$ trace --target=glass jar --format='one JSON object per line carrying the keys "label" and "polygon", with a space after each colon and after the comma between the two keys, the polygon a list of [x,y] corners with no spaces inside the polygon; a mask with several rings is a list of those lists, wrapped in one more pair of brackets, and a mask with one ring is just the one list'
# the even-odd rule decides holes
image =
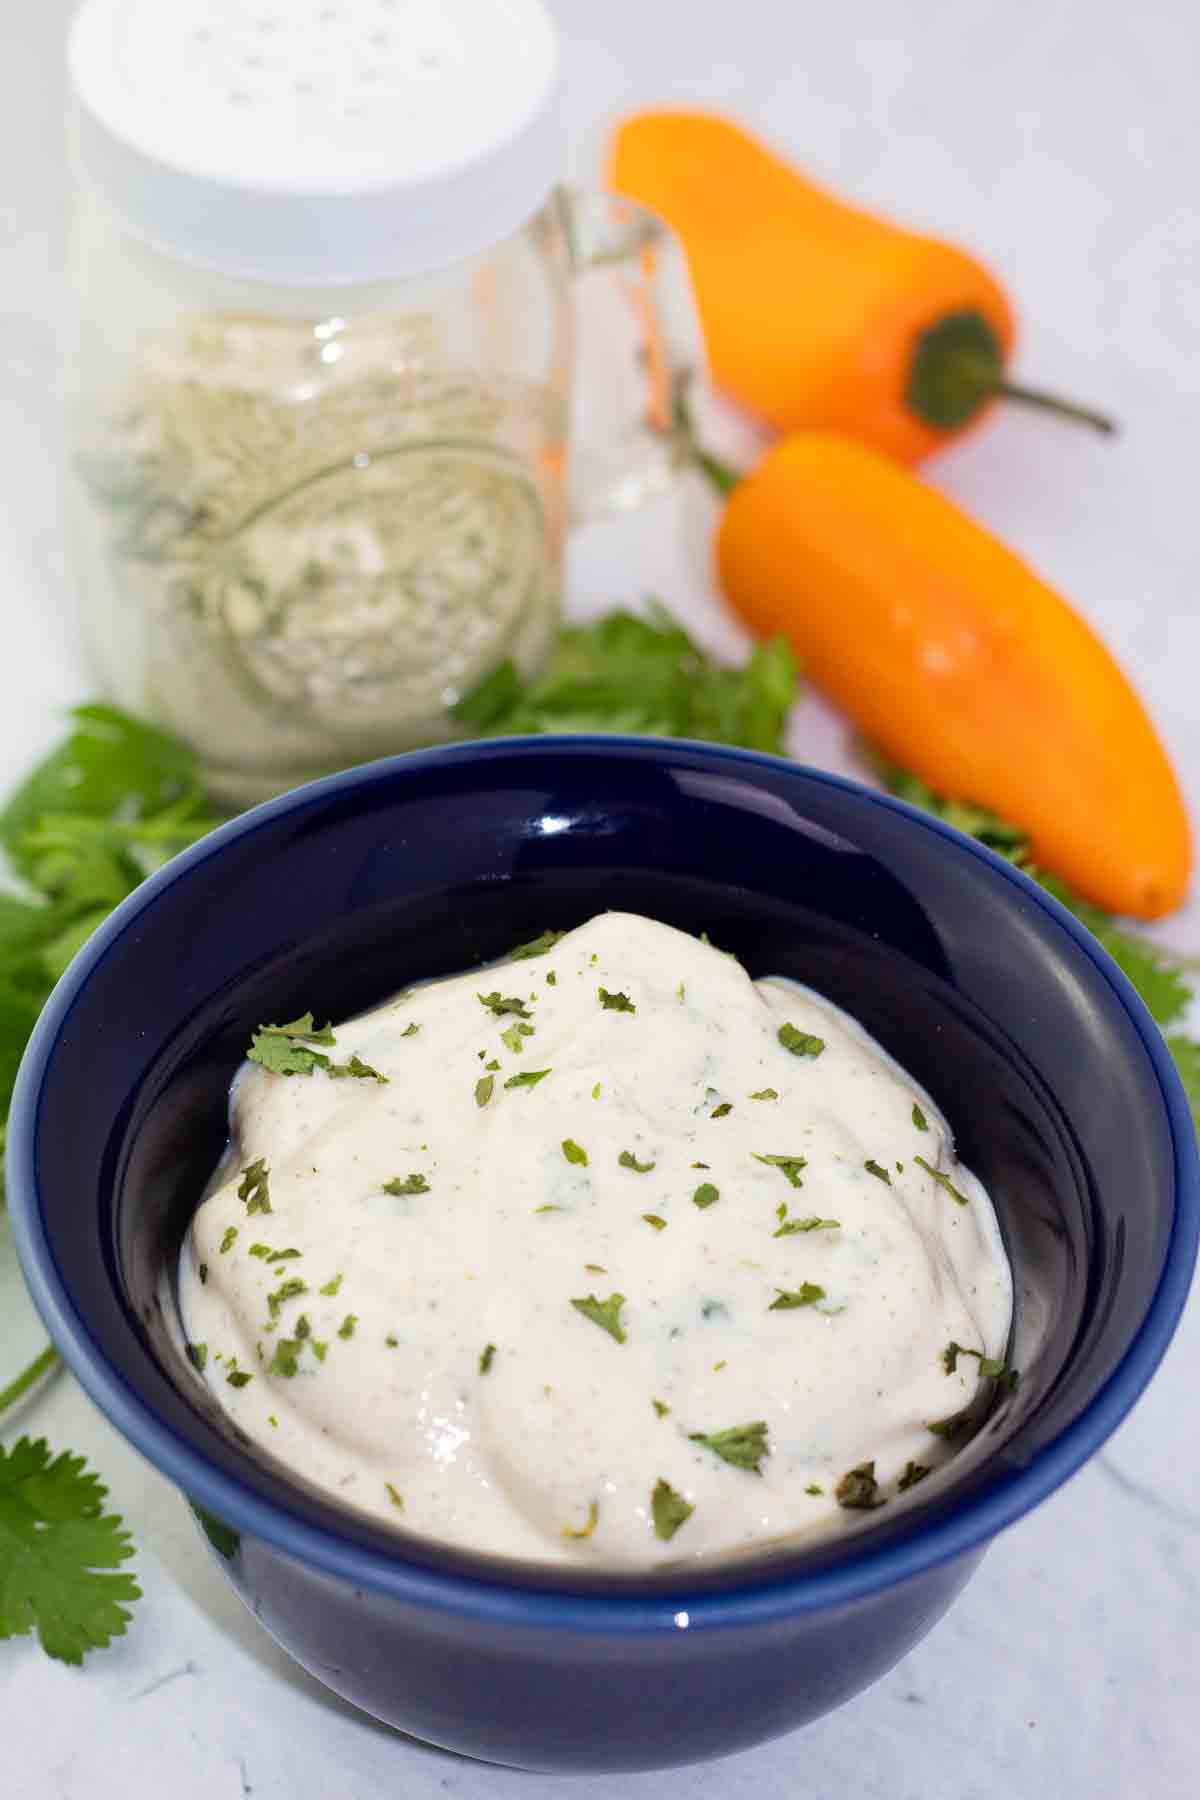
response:
{"label": "glass jar", "polygon": [[[239,806],[351,762],[459,735],[455,709],[505,660],[528,678],[547,660],[559,617],[577,331],[582,324],[587,447],[573,483],[577,511],[635,504],[667,483],[679,459],[672,397],[699,345],[681,254],[661,224],[627,201],[566,194],[554,185],[550,103],[557,57],[541,0],[508,0],[517,38],[488,39],[497,8],[487,0],[422,0],[401,10],[383,0],[294,1],[285,18],[249,0],[86,0],[71,45],[79,190],[72,256],[79,324],[71,385],[70,534],[87,645],[108,693],[192,745],[214,795]],[[178,102],[179,117],[141,111],[130,95],[152,66]],[[422,108],[427,129],[397,146],[390,122],[399,103]],[[508,98],[480,122],[469,102],[485,91],[483,62]],[[385,106],[378,91],[378,35],[397,21]],[[320,81],[333,44],[343,59],[335,103]],[[280,118],[292,125],[287,186],[278,181]],[[247,159],[257,149],[268,171],[246,182]],[[347,35],[365,54],[345,62]]]}

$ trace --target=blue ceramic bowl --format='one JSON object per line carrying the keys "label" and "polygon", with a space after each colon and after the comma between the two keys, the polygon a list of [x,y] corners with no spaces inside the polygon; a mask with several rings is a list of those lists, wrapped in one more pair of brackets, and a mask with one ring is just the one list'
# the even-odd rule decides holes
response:
{"label": "blue ceramic bowl", "polygon": [[[429,1741],[502,1764],[564,1770],[651,1768],[716,1756],[804,1724],[878,1678],[932,1626],[969,1578],[990,1538],[1059,1486],[1103,1443],[1146,1385],[1176,1326],[1196,1256],[1200,1186],[1192,1120],[1159,1033],[1119,970],[1065,912],[1006,863],[931,819],[858,786],[768,757],[691,744],[578,738],[505,741],[414,754],[325,780],[251,812],[179,858],[125,903],[77,958],[46,1008],[21,1070],[9,1131],[9,1190],[23,1266],[47,1324],[81,1382],[119,1430],[190,1497],[221,1567],[276,1639],[321,1680],[373,1714]],[[568,927],[607,907],[635,910],[712,937],[752,970],[801,978],[852,1011],[940,1102],[997,1205],[1018,1282],[1014,1358],[1024,1377],[934,1492],[845,1540],[738,1567],[652,1579],[545,1571],[426,1544],[343,1511],[250,1448],[182,1371],[166,1323],[165,1283],[190,1214],[225,1142],[227,1083],[262,1018],[351,1014],[415,979],[472,967],[549,927]]]}

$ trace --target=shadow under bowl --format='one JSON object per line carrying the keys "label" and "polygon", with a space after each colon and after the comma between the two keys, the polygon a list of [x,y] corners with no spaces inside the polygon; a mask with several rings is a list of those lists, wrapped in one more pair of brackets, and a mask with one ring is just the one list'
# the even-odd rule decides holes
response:
{"label": "shadow under bowl", "polygon": [[[1052,1491],[1101,1445],[1146,1385],[1176,1326],[1196,1256],[1200,1185],[1192,1118],[1159,1032],[1122,975],[1077,922],[1023,876],[969,839],[885,796],[778,759],[709,746],[603,738],[515,740],[421,752],[331,778],[256,809],[181,856],[124,904],[77,958],[47,1006],[23,1065],[9,1125],[9,1190],[23,1267],[47,1324],[79,1379],[119,1430],[189,1496],[221,1566],[277,1641],[335,1691],[403,1731],[472,1756],[531,1769],[656,1768],[731,1752],[806,1723],[878,1678],[932,1626],[967,1580],[990,1538]],[[635,911],[710,937],[757,975],[794,976],[848,1009],[937,1100],[996,1204],[1017,1284],[1012,1359],[1023,1375],[927,1498],[919,1490],[852,1537],[710,1570],[602,1576],[501,1562],[428,1543],[342,1510],[247,1443],[181,1365],[172,1331],[170,1282],[187,1222],[226,1142],[227,1087],[255,1025],[305,1012],[345,1019],[408,983],[481,964],[549,927],[568,928],[607,908]]]}

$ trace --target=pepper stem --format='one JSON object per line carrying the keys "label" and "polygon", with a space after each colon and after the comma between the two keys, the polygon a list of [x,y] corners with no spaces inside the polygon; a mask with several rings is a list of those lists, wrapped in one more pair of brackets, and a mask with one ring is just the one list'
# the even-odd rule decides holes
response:
{"label": "pepper stem", "polygon": [[1050,392],[1003,380],[995,384],[994,392],[998,395],[1018,403],[1045,410],[1065,419],[1084,424],[1105,435],[1115,435],[1119,428],[1115,418]]}

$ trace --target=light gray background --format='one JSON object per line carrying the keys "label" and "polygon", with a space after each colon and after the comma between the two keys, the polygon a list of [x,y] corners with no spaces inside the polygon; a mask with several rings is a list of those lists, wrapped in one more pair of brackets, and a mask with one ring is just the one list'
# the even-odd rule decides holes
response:
{"label": "light gray background", "polygon": [[[1195,608],[1200,271],[1200,119],[1194,83],[1200,20],[1193,0],[1129,8],[1112,0],[854,0],[835,6],[750,0],[555,0],[566,36],[574,174],[592,174],[606,121],[627,105],[664,99],[719,104],[755,124],[848,194],[972,245],[1006,275],[1025,319],[1020,373],[1112,408],[1126,428],[1114,444],[1014,411],[931,469],[930,476],[1001,532],[1094,619],[1149,697],[1200,816],[1200,629]],[[1160,1378],[1105,1454],[1054,1500],[1000,1541],[947,1621],[895,1672],[859,1701],[801,1734],[721,1764],[655,1776],[565,1782],[475,1767],[398,1739],[334,1701],[278,1653],[213,1574],[180,1504],[63,1379],[22,1423],[94,1458],[138,1537],[145,1597],[129,1637],[79,1673],[48,1664],[28,1643],[0,1646],[3,1791],[30,1800],[239,1800],[420,1800],[443,1793],[476,1800],[565,1792],[584,1800],[655,1795],[883,1800],[1178,1799],[1195,1793],[1200,1744],[1200,1450],[1196,1388],[1200,1319],[1195,1300]],[[61,38],[69,0],[41,0],[0,23],[0,536],[0,785],[6,787],[59,729],[61,709],[89,691],[71,619],[57,483],[56,348],[64,314]],[[658,591],[718,647],[740,641],[718,610],[707,567],[712,508],[692,484],[648,513],[580,533],[571,548],[571,607],[580,612]],[[812,699],[797,714],[792,746],[818,762],[843,760],[843,728]],[[1200,951],[1200,914],[1194,906],[1165,930],[1178,945]]]}

